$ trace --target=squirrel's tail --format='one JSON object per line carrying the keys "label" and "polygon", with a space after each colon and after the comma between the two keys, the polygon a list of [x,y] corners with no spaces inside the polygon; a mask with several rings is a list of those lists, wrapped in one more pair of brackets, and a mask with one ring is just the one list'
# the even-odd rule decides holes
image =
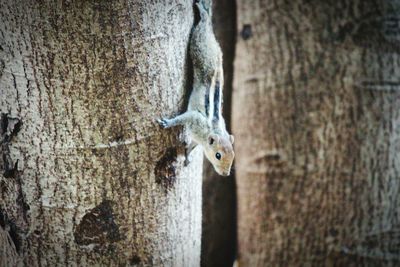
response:
{"label": "squirrel's tail", "polygon": [[212,0],[196,0],[196,5],[198,8],[200,15],[201,18],[204,18],[205,15],[209,17],[210,19],[212,16]]}

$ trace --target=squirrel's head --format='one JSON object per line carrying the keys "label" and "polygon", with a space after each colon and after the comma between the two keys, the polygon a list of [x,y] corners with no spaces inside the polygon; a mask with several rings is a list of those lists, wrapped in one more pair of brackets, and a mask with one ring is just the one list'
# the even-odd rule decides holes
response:
{"label": "squirrel's head", "polygon": [[212,164],[217,173],[223,176],[229,176],[231,168],[234,158],[235,154],[233,149],[233,145],[234,139],[233,135],[228,135],[227,137],[215,134],[209,134],[207,144],[204,149],[205,154],[208,159]]}

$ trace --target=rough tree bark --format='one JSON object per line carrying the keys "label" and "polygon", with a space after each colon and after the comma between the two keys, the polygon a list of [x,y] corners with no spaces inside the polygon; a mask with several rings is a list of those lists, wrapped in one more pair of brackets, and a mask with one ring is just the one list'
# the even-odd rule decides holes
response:
{"label": "rough tree bark", "polygon": [[[204,160],[203,187],[203,207],[202,240],[201,265],[205,267],[217,267],[232,266],[234,260],[236,249],[236,194],[234,174],[229,177],[220,177],[214,170],[212,165],[206,160]],[[224,106],[223,110],[228,129],[230,129],[231,101],[233,73],[233,63],[235,47],[236,19],[235,11],[236,13],[235,1],[231,0],[213,1],[213,24],[214,32],[223,52],[224,82],[223,94],[224,98]]]}
{"label": "rough tree bark", "polygon": [[184,93],[190,86],[187,81],[187,47],[193,20],[192,1],[43,1],[0,0],[0,98],[1,120],[0,233],[0,265],[55,266],[61,265],[76,266],[198,266],[200,261],[201,209],[201,178],[202,156],[198,151],[189,167],[184,167],[183,149],[181,145],[182,129],[161,130],[154,120],[162,115],[171,116],[184,110]]}
{"label": "rough tree bark", "polygon": [[400,34],[400,7],[397,1],[312,1],[256,0],[252,1],[238,1],[238,31],[241,37],[237,44],[233,104],[233,132],[236,136],[238,201],[238,221],[239,266],[296,266],[300,265],[331,266],[367,266],[398,265],[400,258],[400,154]]}

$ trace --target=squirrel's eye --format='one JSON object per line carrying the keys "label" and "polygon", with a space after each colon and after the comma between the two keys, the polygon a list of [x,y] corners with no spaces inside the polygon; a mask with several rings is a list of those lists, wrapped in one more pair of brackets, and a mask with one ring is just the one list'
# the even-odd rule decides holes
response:
{"label": "squirrel's eye", "polygon": [[221,158],[221,155],[218,151],[215,155],[218,160],[222,159]]}

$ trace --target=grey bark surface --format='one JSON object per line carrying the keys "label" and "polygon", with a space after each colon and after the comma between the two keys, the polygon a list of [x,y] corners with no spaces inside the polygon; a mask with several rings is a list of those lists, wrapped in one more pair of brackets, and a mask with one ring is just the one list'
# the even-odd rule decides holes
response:
{"label": "grey bark surface", "polygon": [[[206,160],[204,160],[203,185],[203,212],[201,265],[205,267],[217,267],[232,266],[234,260],[236,249],[236,194],[234,174],[228,177],[219,176],[214,170],[213,166]],[[222,51],[223,55],[224,82],[223,95],[224,99],[223,114],[227,125],[227,129],[230,131],[231,102],[233,73],[233,62],[235,50],[236,16],[236,10],[235,1],[231,0],[214,1],[212,7],[213,29]]]}
{"label": "grey bark surface", "polygon": [[236,168],[238,192],[238,234],[239,266],[399,266],[400,254],[400,155],[400,33],[399,26],[400,8],[399,1],[283,1],[255,0],[251,1],[238,1],[237,12],[239,38],[236,51],[233,100],[233,133],[236,138]]}
{"label": "grey bark surface", "polygon": [[[185,168],[182,143],[183,129],[162,130],[156,123],[157,118],[179,114],[184,108],[184,95],[187,87],[188,43],[193,21],[192,1],[14,1],[0,0],[0,109],[2,116],[2,132],[0,190],[0,247],[1,263],[35,266],[200,266],[202,154],[194,152],[192,164]],[[19,130],[14,127],[13,118],[21,119],[22,125]]]}

